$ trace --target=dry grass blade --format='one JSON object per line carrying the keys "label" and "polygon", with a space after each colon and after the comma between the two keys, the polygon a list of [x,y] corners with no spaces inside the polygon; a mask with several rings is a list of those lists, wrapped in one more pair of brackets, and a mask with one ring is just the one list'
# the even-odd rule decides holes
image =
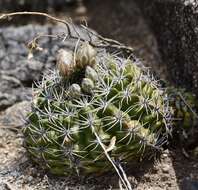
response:
{"label": "dry grass blade", "polygon": [[122,169],[120,172],[121,164],[119,169],[116,165],[108,153],[108,151],[105,147],[105,146],[102,142],[100,138],[96,132],[94,127],[95,126],[91,125],[92,131],[100,145],[103,150],[105,155],[114,168],[118,175],[123,185],[125,186],[126,190],[132,190],[132,188],[129,181],[128,180],[125,174],[125,173],[122,172]]}

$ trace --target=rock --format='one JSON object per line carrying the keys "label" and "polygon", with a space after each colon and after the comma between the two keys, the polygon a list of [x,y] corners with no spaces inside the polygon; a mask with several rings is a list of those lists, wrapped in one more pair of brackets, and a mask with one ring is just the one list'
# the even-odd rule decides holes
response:
{"label": "rock", "polygon": [[187,190],[198,190],[198,181],[196,180],[194,180],[186,178],[186,179],[183,180],[182,185],[182,189]]}
{"label": "rock", "polygon": [[34,60],[27,60],[23,59],[25,60],[20,60],[15,63],[16,65],[17,66],[13,69],[8,69],[1,71],[0,70],[1,77],[2,75],[4,80],[5,78],[5,81],[10,81],[13,83],[20,85],[22,85],[22,83],[32,83],[32,81],[38,81],[41,74],[42,73],[43,63],[40,62],[33,59]]}
{"label": "rock", "polygon": [[[21,81],[16,78],[12,76],[6,75],[1,75],[0,73],[0,87],[1,85],[0,92],[0,110],[6,109],[8,107],[12,105],[17,102],[19,102],[25,100],[30,100],[31,96],[31,89],[32,88],[28,87],[25,88],[21,82]],[[17,75],[20,76],[22,75]]]}
{"label": "rock", "polygon": [[160,78],[164,78],[165,73],[164,68],[160,65],[161,61],[161,58],[157,47],[157,43],[155,37],[149,27],[142,14],[140,8],[136,4],[134,0],[126,0],[120,1],[110,0],[106,1],[96,0],[90,0],[88,1],[84,1],[85,5],[87,6],[89,19],[88,25],[95,30],[101,34],[105,37],[112,38],[132,47],[136,56],[140,59],[144,66],[149,67],[153,73],[157,73]]}
{"label": "rock", "polygon": [[198,96],[198,8],[198,0],[136,0],[136,1],[143,13],[155,35],[157,39],[159,49],[161,53],[163,61],[166,65],[169,72],[168,75],[169,79],[177,85],[180,86],[185,87],[190,90],[193,90]]}
{"label": "rock", "polygon": [[170,154],[168,149],[164,151],[163,152],[161,156],[162,159],[164,159],[168,158]]}
{"label": "rock", "polygon": [[3,109],[10,106],[16,102],[16,97],[5,93],[1,93],[0,91],[0,108]]}
{"label": "rock", "polygon": [[10,0],[1,0],[0,2],[0,6],[3,10],[10,11],[29,11],[27,10],[36,11],[45,11],[45,13],[48,9],[59,10],[65,8],[69,5],[68,4],[74,3],[77,1],[75,0],[42,0],[44,1],[36,0],[33,1],[25,0],[14,1]]}
{"label": "rock", "polygon": [[30,112],[31,108],[31,103],[28,101],[23,101],[21,102],[16,104],[12,106],[7,109],[6,110],[0,117],[0,126],[9,127],[20,127],[24,125],[25,123],[25,119],[28,112]]}

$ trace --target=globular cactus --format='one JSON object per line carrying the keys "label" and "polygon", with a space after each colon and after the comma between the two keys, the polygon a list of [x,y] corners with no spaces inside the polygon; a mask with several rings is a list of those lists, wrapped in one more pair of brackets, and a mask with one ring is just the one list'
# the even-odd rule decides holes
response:
{"label": "globular cactus", "polygon": [[135,61],[128,59],[123,59],[112,54],[104,53],[98,53],[88,42],[84,42],[78,49],[76,53],[60,50],[57,61],[57,70],[45,76],[35,90],[32,105],[32,110],[28,117],[29,123],[23,130],[25,138],[25,145],[33,160],[52,173],[60,175],[65,175],[76,172],[92,173],[95,172],[103,172],[113,169],[106,156],[109,155],[113,161],[127,162],[129,164],[137,162],[154,153],[159,150],[166,141],[168,136],[171,132],[171,114],[170,109],[167,103],[167,96],[156,81],[145,71],[136,66]]}

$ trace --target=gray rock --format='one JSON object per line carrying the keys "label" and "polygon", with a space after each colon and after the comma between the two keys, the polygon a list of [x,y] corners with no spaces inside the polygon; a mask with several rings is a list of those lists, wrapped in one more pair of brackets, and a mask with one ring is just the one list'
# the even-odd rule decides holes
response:
{"label": "gray rock", "polygon": [[13,127],[11,128],[19,127],[23,126],[25,123],[25,119],[28,112],[30,112],[31,108],[31,103],[28,101],[23,101],[19,103],[17,103],[7,109],[6,110],[0,117],[0,125],[6,127]]}
{"label": "gray rock", "polygon": [[0,106],[1,110],[6,108],[7,107],[8,107],[15,103],[16,102],[17,102],[16,96],[5,93],[0,92]]}
{"label": "gray rock", "polygon": [[182,86],[194,91],[198,96],[198,8],[198,0],[135,0],[140,7],[146,19],[149,21],[150,27],[153,31],[157,39],[160,52],[161,52],[164,63],[166,64],[169,72],[169,79],[177,85]]}
{"label": "gray rock", "polygon": [[197,180],[193,180],[188,178],[185,178],[182,183],[181,189],[186,190],[198,190],[198,181]]}
{"label": "gray rock", "polygon": [[0,2],[0,6],[2,10],[10,11],[23,10],[28,11],[26,10],[39,11],[47,11],[48,9],[55,10],[53,9],[58,10],[66,8],[70,3],[74,3],[77,1],[75,0],[42,0],[44,1],[36,0],[32,1],[28,0],[20,0],[16,1],[10,0],[1,0]]}
{"label": "gray rock", "polygon": [[[0,110],[2,110],[12,105],[17,102],[19,102],[25,100],[30,100],[31,96],[31,88],[29,87],[24,87],[24,86],[21,81],[13,76],[6,75],[0,74],[0,87],[1,85],[0,92]],[[20,76],[22,75],[17,75]]]}
{"label": "gray rock", "polygon": [[11,81],[16,84],[18,83],[19,84],[26,83],[39,80],[40,75],[42,71],[43,63],[39,62],[40,61],[30,60],[20,60],[15,63],[16,67],[17,68],[6,70],[4,70],[0,71],[1,76],[4,76],[4,80],[6,80],[6,78],[10,81]]}

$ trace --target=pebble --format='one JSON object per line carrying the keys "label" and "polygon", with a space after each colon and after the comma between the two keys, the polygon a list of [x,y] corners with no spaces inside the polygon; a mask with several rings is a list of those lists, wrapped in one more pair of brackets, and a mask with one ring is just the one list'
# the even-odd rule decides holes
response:
{"label": "pebble", "polygon": [[169,151],[167,150],[165,150],[161,156],[161,158],[167,158],[169,154]]}
{"label": "pebble", "polygon": [[31,176],[28,177],[28,182],[31,182],[33,179],[33,177]]}
{"label": "pebble", "polygon": [[163,173],[169,173],[170,169],[170,166],[166,164],[167,165],[163,165],[162,168]]}

